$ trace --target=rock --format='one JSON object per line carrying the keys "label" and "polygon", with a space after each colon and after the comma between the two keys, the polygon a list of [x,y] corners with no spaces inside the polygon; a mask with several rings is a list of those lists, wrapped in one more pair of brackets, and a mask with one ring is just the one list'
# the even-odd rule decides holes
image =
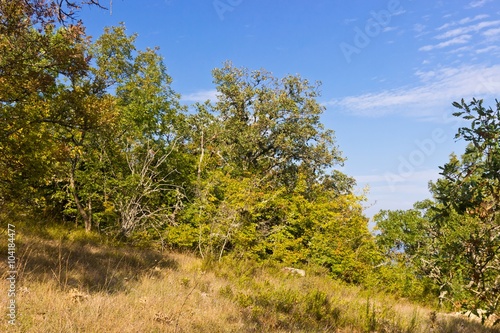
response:
{"label": "rock", "polygon": [[294,268],[290,267],[284,267],[283,270],[292,274],[296,274],[301,276],[304,277],[306,276],[306,274],[305,270],[301,269]]}

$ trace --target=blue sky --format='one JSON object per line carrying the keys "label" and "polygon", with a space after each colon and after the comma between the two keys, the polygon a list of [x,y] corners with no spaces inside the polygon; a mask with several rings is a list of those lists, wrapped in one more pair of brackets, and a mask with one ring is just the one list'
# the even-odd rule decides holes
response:
{"label": "blue sky", "polygon": [[500,94],[500,3],[490,0],[436,1],[385,0],[381,1],[341,0],[151,0],[101,0],[111,11],[86,8],[80,15],[90,36],[98,37],[105,27],[125,23],[128,33],[138,33],[137,46],[142,48],[158,46],[173,81],[173,87],[187,104],[215,98],[215,88],[212,82],[211,71],[229,59],[234,65],[255,69],[264,68],[279,77],[289,74],[299,74],[309,81],[322,81],[320,102],[326,107],[322,120],[326,127],[336,131],[337,142],[347,159],[342,171],[356,178],[360,194],[365,187],[369,188],[366,213],[370,217],[381,209],[408,209],[417,201],[429,197],[427,182],[439,178],[439,166],[447,162],[450,153],[462,154],[465,143],[455,141],[454,136],[461,123],[450,114],[455,110],[450,104],[461,99],[482,98],[491,107]]}

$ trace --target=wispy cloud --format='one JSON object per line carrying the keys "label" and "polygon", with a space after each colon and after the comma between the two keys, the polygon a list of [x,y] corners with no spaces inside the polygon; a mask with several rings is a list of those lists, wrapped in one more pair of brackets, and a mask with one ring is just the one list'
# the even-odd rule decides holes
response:
{"label": "wispy cloud", "polygon": [[491,0],[475,0],[469,3],[469,5],[470,8],[475,8],[482,7],[487,3],[493,1]]}
{"label": "wispy cloud", "polygon": [[500,47],[492,45],[481,49],[477,49],[476,52],[478,54],[487,53],[498,52],[500,51]]}
{"label": "wispy cloud", "polygon": [[383,32],[387,32],[391,31],[398,30],[398,27],[396,27],[388,26],[384,28],[383,31]]}
{"label": "wispy cloud", "polygon": [[469,23],[480,20],[485,19],[489,17],[489,15],[485,14],[481,14],[473,17],[467,17],[460,20],[456,21],[449,22],[437,28],[438,31],[450,28],[451,27],[458,25],[461,25]]}
{"label": "wispy cloud", "polygon": [[450,38],[469,33],[474,33],[488,27],[500,25],[500,20],[496,20],[492,21],[484,21],[477,24],[461,27],[446,31],[446,32],[436,36],[435,38],[438,39],[445,39]]}
{"label": "wispy cloud", "polygon": [[427,169],[423,170],[416,171],[408,177],[389,177],[386,175],[390,173],[390,171],[388,171],[383,174],[378,174],[362,175],[354,176],[358,183],[366,183],[371,184],[375,186],[386,186],[388,182],[401,183],[407,183],[408,181],[421,182],[423,181],[425,185],[425,183],[430,180],[435,180],[439,174],[440,170],[438,169]]}
{"label": "wispy cloud", "polygon": [[365,212],[368,216],[373,216],[381,209],[407,209],[412,208],[413,204],[417,201],[423,200],[432,196],[428,189],[428,181],[436,181],[439,177],[440,169],[424,169],[416,171],[410,176],[405,178],[403,177],[397,178],[389,171],[378,174],[362,175],[354,176],[358,184],[358,187],[364,187],[368,186],[368,201],[369,205]]}
{"label": "wispy cloud", "polygon": [[431,71],[416,71],[415,75],[421,80],[417,85],[345,97],[331,100],[324,104],[328,107],[332,107],[344,112],[359,116],[375,117],[390,114],[400,114],[408,116],[426,118],[437,116],[453,102],[462,98],[469,99],[473,97],[487,99],[493,97],[497,97],[500,92],[500,65],[490,67],[484,66],[463,66],[455,68],[447,67]]}
{"label": "wispy cloud", "polygon": [[463,35],[456,37],[447,41],[432,45],[426,45],[418,49],[421,51],[430,51],[435,49],[439,49],[454,45],[467,43],[471,38],[473,36],[469,35]]}
{"label": "wispy cloud", "polygon": [[208,100],[215,101],[216,101],[217,97],[217,91],[214,89],[210,90],[202,90],[195,92],[183,95],[182,94],[181,100],[185,102],[190,102],[194,103],[197,102],[202,103]]}
{"label": "wispy cloud", "polygon": [[[485,52],[477,52],[477,50],[483,50],[493,44],[496,40],[500,38],[500,20],[486,20],[490,15],[483,14],[470,17],[466,17],[459,20],[452,21],[438,27],[434,32],[436,33],[431,39],[427,40],[427,44],[417,50],[424,52],[429,52],[431,56],[436,56],[435,52],[444,52],[448,55],[454,55],[457,64],[463,63],[466,56],[473,57],[481,54]],[[498,56],[498,51],[492,49]]]}
{"label": "wispy cloud", "polygon": [[354,22],[355,22],[359,20],[356,18],[346,18],[348,19],[344,19],[344,24],[347,25],[348,25]]}
{"label": "wispy cloud", "polygon": [[483,32],[483,35],[487,37],[496,37],[500,36],[500,28],[493,28],[495,29],[490,29]]}
{"label": "wispy cloud", "polygon": [[413,26],[413,30],[419,33],[420,33],[425,30],[426,26],[422,24],[414,24]]}

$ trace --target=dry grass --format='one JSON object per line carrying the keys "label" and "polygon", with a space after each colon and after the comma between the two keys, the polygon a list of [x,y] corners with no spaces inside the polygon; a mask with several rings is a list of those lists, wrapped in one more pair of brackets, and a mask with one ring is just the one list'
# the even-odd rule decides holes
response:
{"label": "dry grass", "polygon": [[[193,256],[173,253],[166,255],[156,251],[124,247],[118,248],[74,241],[50,240],[24,235],[17,245],[21,258],[16,296],[17,314],[16,327],[11,327],[3,320],[0,331],[17,332],[204,332],[208,329],[213,332],[239,331],[243,327],[238,308],[228,299],[213,297],[223,282],[216,279],[212,273],[201,272],[201,261]],[[6,284],[2,284],[1,294],[4,305],[7,297]],[[7,268],[2,261],[1,271],[6,272]]]}
{"label": "dry grass", "polygon": [[[291,275],[274,266],[260,266],[247,262],[215,264],[208,269],[201,260],[190,254],[164,253],[152,250],[100,245],[95,241],[76,241],[70,237],[46,238],[22,233],[17,241],[19,275],[16,288],[17,320],[14,328],[2,319],[0,330],[6,332],[258,332],[472,332],[500,332],[460,317],[445,315],[434,315],[431,309],[420,307],[403,300],[380,294],[372,294],[360,288],[346,285],[325,277],[322,271],[311,272],[305,277]],[[7,285],[1,284],[0,295],[3,308],[7,302]],[[7,271],[6,263],[2,260],[0,267],[3,273]]]}

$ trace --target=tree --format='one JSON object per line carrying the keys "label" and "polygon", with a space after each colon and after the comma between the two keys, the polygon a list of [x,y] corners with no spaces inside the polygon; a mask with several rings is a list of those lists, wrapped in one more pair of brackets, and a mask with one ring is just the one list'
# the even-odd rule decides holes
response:
{"label": "tree", "polygon": [[[398,293],[405,297],[411,297],[415,299],[425,299],[429,296],[434,297],[433,293],[437,293],[441,305],[447,293],[447,280],[443,279],[446,275],[443,269],[439,269],[440,277],[436,276],[433,264],[441,258],[435,254],[441,254],[441,250],[436,250],[440,247],[436,242],[436,234],[432,222],[435,202],[428,200],[424,201],[415,203],[413,208],[408,210],[383,210],[374,216],[376,236],[375,241],[383,256],[383,260],[375,267],[376,275],[380,277],[379,282],[381,287],[385,290]],[[455,257],[449,256],[451,261]]]}
{"label": "tree", "polygon": [[[438,203],[435,224],[447,226],[454,220],[454,230],[462,230],[456,236],[454,246],[455,251],[459,252],[463,258],[460,262],[463,266],[455,267],[462,276],[461,287],[466,295],[465,306],[475,311],[482,309],[486,311],[486,317],[498,311],[500,299],[500,161],[500,104],[497,100],[496,110],[484,108],[482,100],[473,99],[470,103],[461,102],[452,104],[459,109],[454,115],[471,121],[470,126],[459,128],[456,138],[465,140],[469,143],[461,160],[452,155],[449,162],[441,168],[443,177],[430,187]],[[439,232],[438,237],[443,238],[443,233]],[[438,227],[438,232],[443,228]]]}
{"label": "tree", "polygon": [[[17,197],[17,202],[26,201],[35,206],[43,205],[43,198],[34,194],[44,181],[47,172],[52,168],[55,161],[54,153],[59,149],[52,139],[51,128],[55,126],[68,126],[69,116],[58,113],[61,109],[53,109],[51,100],[57,92],[58,82],[65,78],[70,81],[79,76],[88,68],[88,61],[83,52],[86,42],[83,26],[81,22],[74,23],[73,16],[83,3],[100,6],[97,1],[62,1],[0,0],[0,125],[0,168],[2,172],[0,176],[0,196],[5,202]],[[56,24],[64,25],[57,28]]]}
{"label": "tree", "polygon": [[[120,230],[127,234],[139,224],[130,219],[124,220],[126,204],[117,205],[126,198],[138,203],[127,191],[136,178],[138,165],[146,166],[148,176],[163,180],[161,194],[152,199],[149,195],[147,208],[156,211],[160,207],[177,208],[179,196],[165,192],[166,178],[170,184],[184,181],[179,170],[183,155],[177,149],[180,136],[178,129],[183,108],[178,103],[179,96],[170,89],[171,80],[157,50],[136,51],[134,44],[135,36],[126,36],[124,26],[108,29],[94,44],[85,35],[83,23],[74,21],[74,15],[83,3],[101,6],[96,0],[79,2],[59,1],[0,1],[1,20],[0,25],[0,119],[2,123],[0,130],[0,168],[0,199],[18,206],[33,207],[61,217],[73,217],[78,221],[82,221],[87,231],[96,226]],[[149,192],[144,177],[134,186]],[[154,161],[148,160],[148,150],[156,152]],[[130,155],[142,161],[130,163]],[[170,186],[170,190],[175,191],[176,186]],[[140,192],[137,197],[146,198]]]}
{"label": "tree", "polygon": [[[325,130],[319,118],[325,108],[317,102],[319,83],[313,84],[297,75],[277,78],[264,70],[252,71],[227,64],[212,72],[219,97],[215,103],[195,104],[195,112],[187,115],[171,85],[172,81],[157,49],[136,50],[135,35],[127,35],[124,25],[107,29],[95,42],[86,36],[82,22],[75,22],[73,14],[85,3],[100,5],[97,1],[82,2],[58,1],[0,1],[2,14],[0,42],[0,118],[1,122],[0,199],[9,200],[21,207],[20,192],[29,206],[37,205],[39,210],[83,224],[87,231],[94,229],[129,238],[163,238],[175,245],[197,246],[202,256],[220,258],[228,252],[292,264],[316,261],[338,275],[348,266],[349,273],[342,278],[354,281],[360,262],[366,263],[362,249],[370,239],[359,203],[362,198],[352,194],[354,179],[333,168],[345,161],[336,145],[333,130]],[[336,246],[330,246],[329,239],[335,239]],[[335,254],[335,260],[325,259]]]}
{"label": "tree", "polygon": [[362,274],[360,268],[369,266],[361,248],[371,242],[366,220],[362,215],[359,202],[362,198],[352,195],[354,180],[337,170],[329,171],[344,160],[335,144],[333,131],[324,129],[319,119],[324,107],[317,103],[318,87],[297,76],[289,76],[279,79],[264,70],[252,71],[226,63],[223,68],[215,69],[213,75],[218,93],[217,102],[196,105],[197,112],[189,117],[191,137],[189,148],[197,159],[195,200],[186,208],[183,221],[184,233],[177,233],[174,227],[170,230],[169,239],[179,244],[195,243],[203,257],[220,259],[224,253],[260,260],[272,260],[291,265],[312,262],[326,266],[335,275],[351,281],[359,281]]}
{"label": "tree", "polygon": [[496,110],[484,107],[482,100],[473,99],[469,104],[464,101],[452,103],[458,110],[454,115],[471,121],[470,126],[459,128],[456,138],[470,142],[461,160],[452,155],[449,162],[442,167],[442,177],[431,188],[437,201],[441,206],[437,208],[439,213],[436,217],[436,223],[442,224],[449,221],[453,217],[458,218],[455,229],[463,231],[456,235],[455,248],[463,257],[462,261],[463,266],[458,268],[462,276],[462,287],[467,297],[465,306],[473,310],[484,309],[487,317],[496,312],[500,305],[500,103],[496,101]]}
{"label": "tree", "polygon": [[471,121],[470,126],[459,128],[455,138],[467,140],[469,144],[461,158],[451,155],[449,162],[440,168],[442,177],[429,185],[435,201],[426,203],[424,212],[414,211],[382,213],[377,217],[378,226],[383,233],[377,237],[381,247],[392,252],[391,247],[404,251],[401,255],[413,265],[418,273],[432,280],[439,291],[440,302],[446,300],[455,305],[479,315],[480,309],[485,311],[483,319],[497,312],[500,304],[500,145],[500,103],[496,103],[496,110],[484,108],[482,100],[473,99],[470,103],[461,102],[452,104],[460,110],[452,115]]}
{"label": "tree", "polygon": [[[88,42],[81,22],[74,23],[73,16],[83,2],[55,1],[9,1],[1,0],[0,5],[0,78],[0,157],[0,196],[4,202],[14,201],[27,207],[46,208],[46,185],[53,177],[52,171],[57,168],[64,151],[59,140],[66,132],[79,131],[95,128],[97,117],[92,110],[102,110],[106,101],[89,100],[85,87],[80,84],[89,69],[89,59],[85,53]],[[77,143],[80,139],[77,134],[71,140]],[[97,1],[89,1],[84,3],[99,5]]]}
{"label": "tree", "polygon": [[297,179],[300,168],[311,184],[324,174],[327,169],[342,163],[344,159],[335,144],[333,130],[325,130],[320,121],[320,115],[325,108],[317,102],[319,83],[313,85],[298,76],[286,76],[280,79],[273,77],[271,73],[261,70],[251,72],[246,69],[233,67],[229,62],[224,67],[213,71],[214,80],[219,96],[212,110],[223,129],[215,139],[217,152],[226,163],[234,165],[236,170],[246,171],[268,177],[292,189]]}
{"label": "tree", "polygon": [[428,220],[423,215],[423,211],[416,208],[408,210],[395,210],[397,211],[383,210],[374,216],[374,220],[376,223],[376,230],[380,232],[377,236],[377,243],[387,257],[395,259],[402,256],[408,257],[410,261],[412,256],[416,255],[424,240],[421,238],[425,237],[425,231]]}
{"label": "tree", "polygon": [[363,283],[379,259],[379,255],[372,236],[368,228],[368,220],[363,214],[362,202],[365,198],[352,193],[339,195],[333,190],[328,191],[321,191],[311,203],[309,212],[304,217],[310,219],[311,228],[305,230],[303,236],[307,241],[308,261],[326,267],[334,277],[350,283]]}
{"label": "tree", "polygon": [[[113,102],[107,114],[100,117],[100,131],[94,131],[94,136],[82,137],[82,153],[71,161],[69,170],[76,170],[75,177],[71,176],[75,172],[70,172],[70,188],[76,190],[75,182],[79,184],[79,192],[73,195],[73,201],[82,217],[92,217],[90,212],[78,208],[78,196],[87,197],[93,196],[102,210],[112,206],[116,213],[119,234],[128,237],[134,231],[141,229],[152,229],[153,233],[161,234],[158,229],[173,220],[172,213],[179,211],[181,195],[179,180],[179,162],[181,153],[176,149],[179,143],[178,125],[182,119],[182,109],[178,102],[179,96],[170,88],[171,80],[161,59],[156,50],[136,51],[134,44],[135,36],[126,36],[124,25],[109,29],[88,49],[94,65],[88,76],[88,85],[95,88],[93,92],[101,98],[110,98]],[[111,120],[110,126],[104,126],[104,120]],[[96,189],[96,179],[102,181]]]}

